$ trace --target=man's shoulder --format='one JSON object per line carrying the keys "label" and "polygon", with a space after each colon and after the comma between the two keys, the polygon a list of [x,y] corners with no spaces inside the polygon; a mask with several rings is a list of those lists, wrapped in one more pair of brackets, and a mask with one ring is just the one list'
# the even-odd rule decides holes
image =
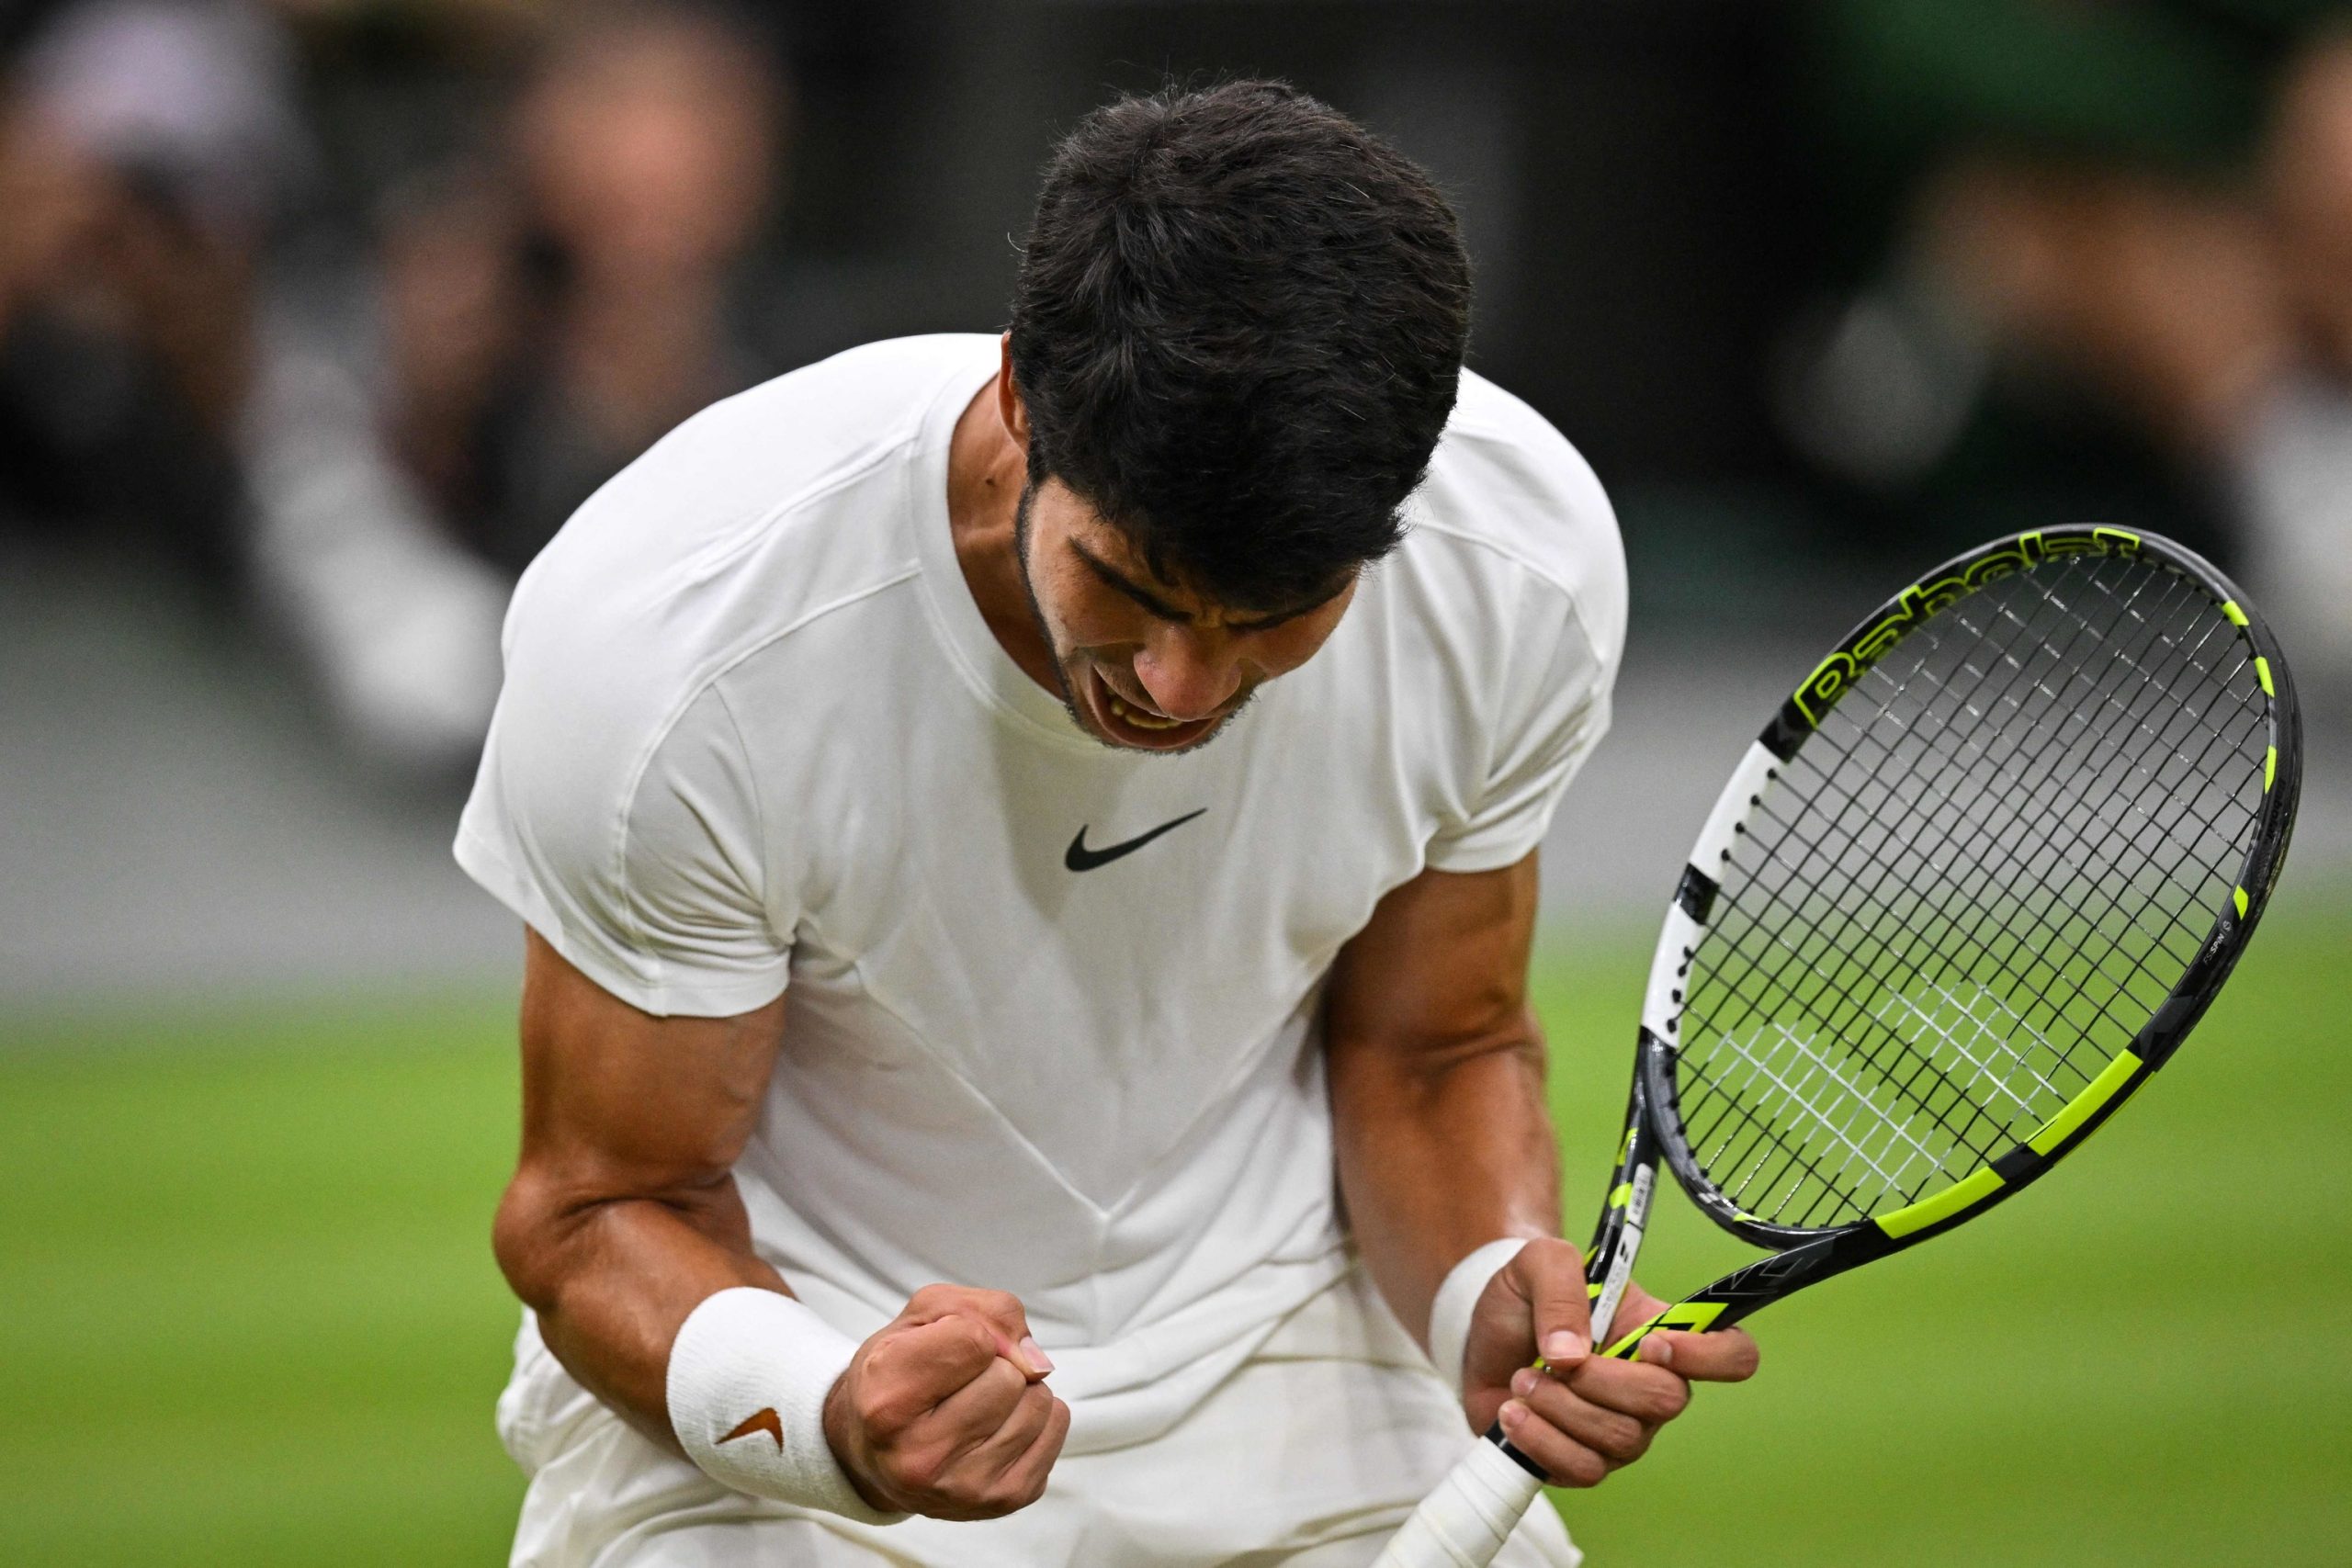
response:
{"label": "man's shoulder", "polygon": [[1566,596],[1598,647],[1622,644],[1627,594],[1623,552],[1614,511],[1596,474],[1569,440],[1535,409],[1493,382],[1465,369],[1456,406],[1408,513],[1415,537],[1409,548],[1471,557],[1485,568],[1477,575],[1498,589],[1539,587]]}
{"label": "man's shoulder", "polygon": [[547,553],[558,557],[635,545],[646,551],[692,552],[816,502],[862,477],[888,470],[891,458],[910,456],[938,392],[967,367],[985,361],[992,340],[974,334],[938,334],[874,343],[792,371],[708,406],[675,428],[614,477],[566,524]]}
{"label": "man's shoulder", "polygon": [[832,611],[866,602],[915,573],[913,529],[907,525],[926,412],[947,381],[980,357],[987,341],[965,336],[892,340],[850,351],[712,405],[679,427],[607,483],[571,518],[519,583],[505,627],[508,702],[565,701],[628,730],[660,726],[733,663]]}
{"label": "man's shoulder", "polygon": [[[651,459],[673,444],[695,447],[729,446],[756,468],[763,459],[821,463],[826,455],[850,456],[909,437],[921,424],[933,392],[968,370],[992,366],[999,352],[995,337],[981,333],[936,333],[875,341],[792,370],[708,406],[646,455]],[[777,441],[776,432],[788,428],[796,437],[789,444]]]}

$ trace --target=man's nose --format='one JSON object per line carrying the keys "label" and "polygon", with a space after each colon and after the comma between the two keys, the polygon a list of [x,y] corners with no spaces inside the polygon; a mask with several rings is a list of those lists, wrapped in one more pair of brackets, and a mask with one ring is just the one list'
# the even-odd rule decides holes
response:
{"label": "man's nose", "polygon": [[1167,717],[1186,721],[1208,717],[1231,699],[1242,682],[1240,662],[1231,650],[1230,638],[1221,632],[1203,632],[1191,627],[1169,625],[1157,627],[1135,660],[1134,672],[1151,705]]}

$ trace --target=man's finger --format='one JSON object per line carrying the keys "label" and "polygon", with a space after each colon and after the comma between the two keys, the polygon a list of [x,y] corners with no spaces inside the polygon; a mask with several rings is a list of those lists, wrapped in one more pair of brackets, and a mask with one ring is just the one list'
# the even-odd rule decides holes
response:
{"label": "man's finger", "polygon": [[997,1336],[977,1321],[961,1315],[949,1315],[894,1335],[876,1348],[868,1362],[874,1374],[917,1383],[927,1393],[929,1404],[934,1405],[968,1383],[992,1364],[1001,1359]]}
{"label": "man's finger", "polygon": [[1682,1379],[1736,1383],[1752,1377],[1759,1366],[1759,1353],[1756,1342],[1745,1330],[1736,1328],[1710,1333],[1672,1330],[1656,1330],[1643,1340],[1634,1352],[1639,1361],[1669,1368]]}
{"label": "man's finger", "polygon": [[1507,1266],[1531,1305],[1536,1348],[1548,1363],[1560,1364],[1579,1360],[1589,1352],[1589,1304],[1584,1263],[1580,1250],[1563,1239],[1541,1238],[1528,1242]]}
{"label": "man's finger", "polygon": [[941,1434],[953,1434],[947,1439],[951,1453],[967,1453],[986,1442],[1014,1412],[1025,1391],[1034,1386],[1018,1367],[1000,1357],[992,1356],[984,1367],[964,1385],[941,1400],[926,1420]]}
{"label": "man's finger", "polygon": [[1511,1445],[1544,1469],[1555,1484],[1581,1487],[1597,1485],[1614,1466],[1606,1457],[1559,1430],[1531,1408],[1527,1402],[1514,1397],[1501,1406],[1498,1418]]}
{"label": "man's finger", "polygon": [[1064,1447],[1070,1423],[1070,1411],[1066,1403],[1050,1395],[1044,1425],[1026,1449],[1005,1471],[995,1484],[1015,1507],[1027,1506],[1044,1493],[1049,1472]]}
{"label": "man's finger", "polygon": [[1596,1405],[1654,1425],[1677,1416],[1688,1404],[1690,1387],[1684,1379],[1659,1364],[1593,1357],[1560,1374],[1566,1386],[1581,1398]]}
{"label": "man's finger", "polygon": [[1023,1457],[1047,1423],[1057,1400],[1043,1384],[1023,1383],[1012,1406],[992,1432],[971,1449],[964,1460],[973,1475],[984,1483],[993,1483]]}
{"label": "man's finger", "polygon": [[1561,1380],[1525,1369],[1512,1379],[1512,1394],[1563,1434],[1616,1463],[1630,1462],[1645,1452],[1656,1429],[1655,1422],[1598,1404],[1580,1395]]}
{"label": "man's finger", "polygon": [[1033,1337],[1025,1318],[1025,1311],[1018,1298],[1002,1292],[948,1285],[932,1285],[915,1292],[903,1315],[912,1322],[930,1322],[947,1315],[967,1316],[984,1326],[997,1340],[995,1351],[1035,1379],[1052,1371],[1053,1364]]}

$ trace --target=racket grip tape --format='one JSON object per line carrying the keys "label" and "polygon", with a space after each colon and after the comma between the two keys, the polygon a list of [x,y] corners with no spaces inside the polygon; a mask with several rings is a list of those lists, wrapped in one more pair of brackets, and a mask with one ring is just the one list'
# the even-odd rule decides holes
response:
{"label": "racket grip tape", "polygon": [[1377,1560],[1374,1568],[1487,1568],[1540,1492],[1542,1483],[1490,1440],[1478,1441],[1419,1506]]}

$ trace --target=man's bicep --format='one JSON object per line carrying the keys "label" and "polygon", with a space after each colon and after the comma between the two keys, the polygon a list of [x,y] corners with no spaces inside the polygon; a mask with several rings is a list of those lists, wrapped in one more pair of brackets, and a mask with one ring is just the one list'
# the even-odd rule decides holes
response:
{"label": "man's bicep", "polygon": [[611,994],[567,960],[537,931],[529,930],[522,1017],[524,1170],[569,1190],[568,1201],[589,1202],[617,1197],[682,1198],[722,1181],[751,1135],[781,1040],[784,1002],[780,997],[753,1010],[720,1018],[652,1015]]}
{"label": "man's bicep", "polygon": [[1328,1032],[1335,1048],[1403,1051],[1433,1062],[1459,1051],[1483,1049],[1526,1032],[1526,972],[1537,906],[1538,855],[1532,851],[1510,866],[1464,874],[1429,868],[1384,897],[1367,925],[1345,945],[1334,967],[1328,1003]]}

